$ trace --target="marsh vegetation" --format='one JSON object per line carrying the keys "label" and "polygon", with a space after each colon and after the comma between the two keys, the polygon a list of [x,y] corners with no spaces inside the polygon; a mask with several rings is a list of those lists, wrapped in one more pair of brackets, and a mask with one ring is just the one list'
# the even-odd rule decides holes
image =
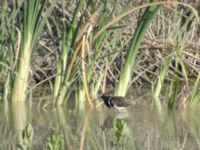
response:
{"label": "marsh vegetation", "polygon": [[[73,149],[75,139],[80,139],[80,144],[75,149],[84,149],[84,142],[89,143],[86,149],[106,149],[105,141],[112,141],[109,148],[125,146],[129,140],[133,140],[137,143],[129,143],[127,149],[138,149],[137,137],[132,136],[134,124],[129,123],[136,121],[129,116],[119,120],[117,111],[107,119],[112,129],[112,140],[104,139],[104,148],[99,142],[105,135],[98,137],[94,134],[99,131],[97,122],[101,122],[99,116],[93,118],[98,112],[96,107],[100,96],[105,93],[109,95],[122,96],[133,103],[136,110],[140,112],[140,108],[151,109],[137,116],[145,117],[149,112],[156,116],[160,125],[166,124],[162,121],[168,118],[180,119],[177,114],[182,114],[186,125],[189,121],[186,115],[193,114],[199,108],[200,90],[200,27],[199,23],[200,7],[200,1],[146,1],[124,0],[120,1],[92,0],[22,0],[18,1],[12,0],[2,0],[0,5],[0,98],[2,109],[6,115],[5,120],[1,127],[5,132],[9,134],[7,126],[11,127],[11,121],[18,140],[10,144],[9,149],[17,145],[21,149],[32,149],[32,144],[34,137],[34,124],[30,114],[32,109],[52,111],[54,116],[50,122],[55,119],[59,122],[57,129],[54,123],[47,128],[54,130],[45,135],[47,149]],[[172,141],[175,147],[188,147],[187,142],[188,135],[193,133],[189,129],[181,138],[177,146],[176,140]],[[77,115],[73,121],[78,122],[75,130],[67,123],[72,121],[75,114]],[[198,132],[195,131],[195,146],[199,148]],[[171,149],[165,145],[164,139],[169,137],[163,137],[159,146]],[[141,134],[146,134],[150,142],[158,137],[149,137],[150,133],[144,132]],[[169,132],[170,136],[179,132],[179,131]],[[131,109],[129,114],[138,114]],[[76,132],[75,137],[71,136],[72,132]],[[192,127],[199,124],[194,121]],[[112,114],[112,109],[105,114]],[[139,148],[143,149],[142,144],[139,144]],[[127,136],[123,135],[125,129]],[[92,117],[95,122],[90,122]],[[103,114],[104,109],[99,112]],[[153,144],[151,148],[156,148]],[[87,130],[89,133],[86,138]]]}

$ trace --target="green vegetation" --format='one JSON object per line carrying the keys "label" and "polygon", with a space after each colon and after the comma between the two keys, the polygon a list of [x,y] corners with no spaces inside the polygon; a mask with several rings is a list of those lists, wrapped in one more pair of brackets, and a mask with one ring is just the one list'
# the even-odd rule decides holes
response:
{"label": "green vegetation", "polygon": [[199,74],[195,82],[194,86],[192,90],[190,101],[190,106],[196,107],[195,106],[197,105],[200,98],[200,89],[199,91],[200,87],[200,74]]}
{"label": "green vegetation", "polygon": [[[69,31],[66,30],[66,25],[64,21],[63,26],[64,27],[60,30],[64,30],[62,37],[62,42],[60,47],[62,47],[61,50],[61,56],[57,55],[57,62],[56,67],[58,75],[56,76],[54,86],[54,90],[53,95],[55,99],[55,104],[56,102],[58,106],[59,105],[63,104],[64,99],[68,92],[68,88],[72,85],[73,81],[71,82],[69,81],[73,80],[73,73],[76,72],[76,58],[81,49],[81,47],[78,47],[76,50],[75,43],[75,38],[77,33],[78,25],[78,17],[79,17],[78,13],[80,13],[83,7],[84,0],[80,0],[77,5],[75,9],[71,23],[69,29],[68,28]],[[62,3],[63,5],[61,10],[65,10],[66,2],[63,0]],[[71,48],[75,48],[75,52],[73,53],[72,54]],[[65,12],[63,11],[63,16],[65,19]]]}
{"label": "green vegetation", "polygon": [[119,82],[117,87],[116,90],[116,95],[123,96],[125,96],[127,91],[130,86],[131,78],[133,71],[136,59],[136,57],[138,53],[140,45],[143,39],[145,33],[154,16],[155,16],[158,9],[158,6],[151,6],[147,8],[146,9],[145,11],[138,22],[137,27],[134,34],[133,38],[132,38],[130,47],[128,51],[126,61],[125,59],[125,64],[120,74]]}
{"label": "green vegetation", "polygon": [[31,149],[32,145],[33,132],[33,128],[32,127],[29,123],[22,132],[22,138],[21,136],[22,140],[21,143],[18,144],[17,147],[19,150],[31,150],[32,148]]}
{"label": "green vegetation", "polygon": [[[56,107],[67,104],[73,96],[77,107],[85,107],[86,101],[90,108],[94,108],[94,99],[97,99],[102,93],[111,91],[106,90],[110,84],[112,87],[111,92],[117,95],[126,96],[129,86],[139,84],[142,86],[148,83],[148,87],[152,86],[152,96],[158,109],[162,110],[162,99],[165,98],[164,102],[167,104],[169,109],[179,108],[188,104],[197,105],[199,98],[199,64],[200,62],[198,49],[199,25],[198,11],[200,7],[198,3],[164,2],[151,1],[147,3],[141,3],[134,1],[128,3],[124,1],[116,2],[102,0],[97,2],[90,0],[82,0],[71,2],[63,0],[58,1],[54,0],[48,1],[44,0],[26,1],[9,1],[5,0],[0,3],[1,22],[0,35],[0,80],[2,87],[0,87],[1,96],[7,108],[9,107],[8,101],[26,101],[29,95],[31,102],[33,97],[43,97],[51,95],[51,99],[43,100],[39,100],[38,105],[45,107],[50,104]],[[185,90],[189,93],[184,96]],[[163,94],[165,90],[169,92]],[[193,89],[188,91],[188,88]]]}
{"label": "green vegetation", "polygon": [[[15,56],[17,60],[16,69],[16,74],[14,80],[12,94],[12,101],[25,101],[26,99],[26,93],[29,82],[30,66],[33,51],[38,41],[38,38],[43,28],[45,22],[47,18],[48,17],[43,14],[43,10],[45,6],[45,0],[37,0],[33,1],[29,0],[28,1],[23,3],[23,16],[19,16],[23,18],[23,22],[21,30],[22,34],[22,38],[20,42],[20,47],[19,52],[15,52]],[[49,15],[48,13],[50,13],[49,11],[45,12]]]}
{"label": "green vegetation", "polygon": [[50,150],[64,150],[63,136],[61,135],[53,135],[50,137],[48,137],[46,145],[47,145],[47,149]]}

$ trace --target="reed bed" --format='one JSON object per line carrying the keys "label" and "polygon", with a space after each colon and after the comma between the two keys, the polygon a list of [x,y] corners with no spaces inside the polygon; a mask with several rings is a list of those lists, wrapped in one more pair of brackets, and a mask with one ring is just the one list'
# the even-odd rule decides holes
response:
{"label": "reed bed", "polygon": [[[135,85],[149,85],[149,90],[153,89],[152,95],[158,108],[162,110],[162,102],[161,97],[164,98],[169,108],[179,108],[190,103],[197,105],[199,97],[199,70],[200,72],[199,35],[200,31],[198,14],[199,6],[197,2],[187,2],[189,3],[165,1],[159,2],[152,1],[148,2],[131,1],[131,2],[121,1],[123,2],[101,1],[95,2],[82,0],[70,2],[62,0],[58,1],[54,0],[50,1],[39,0],[33,1],[22,1],[16,2],[4,0],[1,4],[1,16],[0,20],[1,24],[0,35],[0,72],[1,84],[5,86],[0,88],[3,101],[25,101],[28,95],[32,98],[49,94],[51,99],[44,102],[44,105],[52,104],[55,106],[65,105],[72,96],[77,98],[76,102],[76,106],[85,105],[85,101],[92,108],[94,104],[94,99],[98,98],[102,93],[112,91],[116,95],[125,96],[130,86]],[[162,91],[166,90],[165,85],[169,86],[169,92],[162,96]],[[193,87],[191,91],[183,92],[189,88]],[[111,91],[107,90],[111,84]],[[42,90],[37,90],[40,85]]]}

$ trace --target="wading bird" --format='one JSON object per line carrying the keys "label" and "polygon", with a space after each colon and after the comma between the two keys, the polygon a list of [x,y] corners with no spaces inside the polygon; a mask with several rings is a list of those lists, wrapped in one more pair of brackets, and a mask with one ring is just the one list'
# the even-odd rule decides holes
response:
{"label": "wading bird", "polygon": [[123,110],[124,110],[128,107],[131,106],[131,103],[124,98],[125,97],[117,96],[108,96],[104,94],[100,97],[103,99],[105,105],[109,108],[114,108],[120,111]]}

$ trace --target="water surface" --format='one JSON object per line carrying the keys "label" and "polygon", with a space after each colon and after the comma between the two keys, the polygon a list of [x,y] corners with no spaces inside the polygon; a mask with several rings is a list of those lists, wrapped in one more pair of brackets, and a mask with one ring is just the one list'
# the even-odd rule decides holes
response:
{"label": "water surface", "polygon": [[73,150],[78,149],[85,149],[92,150],[96,149],[103,150],[101,149],[112,150],[120,149],[141,150],[159,150],[166,149],[164,150],[179,149],[199,149],[200,128],[200,117],[198,110],[193,112],[189,112],[186,110],[178,110],[172,111],[166,110],[159,114],[154,107],[147,102],[132,106],[127,112],[120,112],[107,108],[103,105],[91,111],[83,110],[72,110],[65,108],[61,108],[54,110],[50,108],[45,110],[37,109],[33,105],[32,107],[21,104],[17,104],[6,111],[1,103],[0,110],[0,149],[16,149],[17,146],[24,142],[22,135],[23,130],[27,124],[31,125],[33,132],[33,136],[31,141],[32,149],[36,150],[41,149],[47,149],[48,138],[55,136],[59,139],[60,143],[64,148],[62,149],[69,149]]}

